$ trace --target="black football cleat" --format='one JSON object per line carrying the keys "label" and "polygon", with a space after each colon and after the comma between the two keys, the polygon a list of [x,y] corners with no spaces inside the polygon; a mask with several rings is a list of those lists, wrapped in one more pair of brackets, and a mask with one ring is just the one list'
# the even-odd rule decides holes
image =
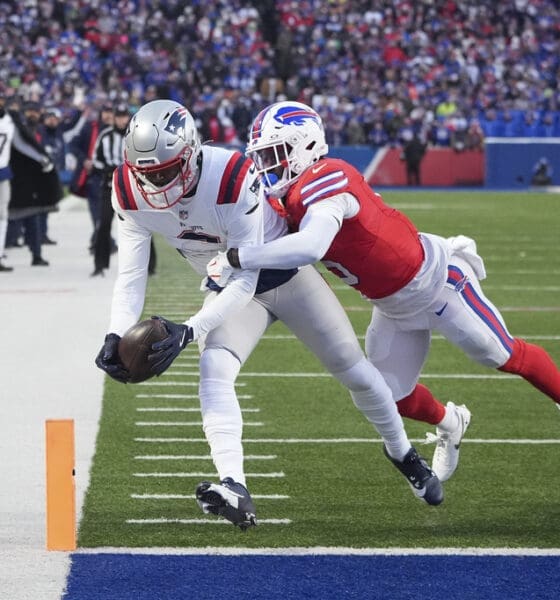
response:
{"label": "black football cleat", "polygon": [[425,460],[419,455],[414,447],[409,450],[402,462],[397,461],[389,455],[385,446],[383,446],[384,452],[387,457],[399,470],[406,478],[415,496],[423,500],[430,505],[438,505],[443,501],[444,497],[443,488],[439,479],[430,468]]}
{"label": "black football cleat", "polygon": [[252,526],[256,526],[257,524],[255,508],[248,490],[241,484],[236,482],[231,478],[225,478],[219,484],[215,484],[208,482],[201,482],[196,489],[196,499],[203,512],[207,514],[212,514],[223,517],[239,527],[243,531]]}

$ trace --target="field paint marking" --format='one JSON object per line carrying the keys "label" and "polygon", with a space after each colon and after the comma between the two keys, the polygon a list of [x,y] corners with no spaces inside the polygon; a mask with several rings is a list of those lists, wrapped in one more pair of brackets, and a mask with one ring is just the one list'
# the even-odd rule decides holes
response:
{"label": "field paint marking", "polygon": [[[145,408],[136,408],[136,411],[141,412],[161,412],[165,413],[186,412],[200,412],[200,408],[196,407],[180,408],[158,407],[149,407]],[[256,413],[260,412],[260,408],[242,408],[241,411],[248,413]]]}
{"label": "field paint marking", "polygon": [[[134,457],[135,460],[212,460],[211,455],[139,455]],[[244,455],[244,460],[272,460],[277,459],[277,455]]]}
{"label": "field paint marking", "polygon": [[[329,378],[333,376],[329,373],[323,372],[240,372],[238,377],[254,377],[289,378]],[[487,375],[483,374],[421,374],[421,378],[444,379],[497,379],[504,380],[508,379],[521,380],[523,379],[516,375],[500,374],[491,374]],[[178,372],[176,371],[172,374],[183,376],[198,376],[198,373],[184,372]],[[170,382],[170,384],[176,385],[180,385],[180,382]]]}
{"label": "field paint marking", "polygon": [[[144,398],[149,399],[153,398],[170,399],[197,399],[199,398],[198,394],[137,394],[134,396],[137,398]],[[246,399],[251,399],[255,396],[251,395],[237,395],[237,400]]]}
{"label": "field paint marking", "polygon": [[[135,385],[144,386],[152,386],[156,387],[167,386],[197,386],[200,384],[197,382],[171,381],[155,381],[149,380]],[[241,387],[246,386],[246,383],[242,383],[236,382],[235,385],[237,387]],[[198,376],[199,374],[197,371],[194,375]]]}
{"label": "field paint marking", "polygon": [[[183,478],[195,477],[208,478],[214,478],[218,477],[218,473],[190,472],[173,472],[169,473],[161,472],[162,473],[155,472],[150,473],[133,473],[133,477],[153,477],[170,478],[174,477]],[[246,477],[279,478],[285,477],[284,472],[273,472],[269,473],[246,473]]]}
{"label": "field paint marking", "polygon": [[[314,444],[343,443],[383,443],[383,440],[376,438],[311,438],[307,439],[295,438],[281,439],[264,438],[260,439],[244,439],[243,443],[277,443],[282,444],[286,443],[299,444],[303,444],[310,443]],[[493,439],[471,438],[463,438],[461,443],[487,444],[539,445],[554,444],[560,444],[560,439]],[[150,443],[205,443],[208,441],[204,438],[134,438],[135,442]],[[411,443],[426,443],[426,438],[411,439]]]}
{"label": "field paint marking", "polygon": [[475,547],[462,548],[452,547],[417,548],[404,548],[400,547],[388,548],[317,547],[257,548],[235,547],[197,547],[188,547],[184,548],[170,547],[127,548],[117,547],[82,548],[72,554],[120,554],[143,555],[222,555],[230,556],[251,555],[286,556],[329,555],[399,556],[424,556],[433,555],[450,556],[454,555],[463,556],[560,556],[560,548],[509,548],[491,547],[487,548]]}
{"label": "field paint marking", "polygon": [[[515,336],[527,340],[560,340],[560,335],[540,335],[520,334]],[[265,335],[260,338],[263,339],[276,341],[293,340],[299,339],[295,335],[291,334],[280,334],[276,335]],[[438,335],[432,335],[431,340],[443,340],[447,341],[445,337],[441,335],[437,334]],[[364,340],[366,335],[357,335],[358,339]]]}
{"label": "field paint marking", "polygon": [[[515,291],[533,291],[556,292],[560,291],[560,286],[542,285],[543,286],[527,285],[500,285],[498,284],[492,285],[484,284],[484,290],[492,290]],[[336,291],[345,291],[350,290],[354,291],[354,288],[347,285],[336,284],[331,286],[332,289]],[[551,276],[548,272],[546,275]]]}
{"label": "field paint marking", "polygon": [[[192,500],[196,498],[195,494],[130,494],[130,497],[134,499],[152,499],[156,500],[179,499],[185,499]],[[275,494],[267,495],[251,494],[252,499],[273,500],[279,500],[290,499],[291,496]]]}
{"label": "field paint marking", "polygon": [[[153,519],[127,519],[126,524],[175,524],[196,525],[200,524],[205,525],[230,525],[230,522],[224,519],[200,519],[158,518]],[[280,525],[284,525],[293,523],[290,519],[259,519],[259,524]]]}
{"label": "field paint marking", "polygon": [[[192,422],[187,421],[167,422],[168,421],[160,422],[155,421],[153,422],[135,422],[135,426],[146,427],[162,427],[173,427],[177,426],[181,427],[184,426],[188,427],[193,426],[201,426],[204,424],[200,421],[196,421]],[[261,422],[254,422],[244,421],[243,426],[255,426],[257,427],[265,425]]]}
{"label": "field paint marking", "polygon": [[[499,312],[560,312],[560,306],[552,306],[548,307],[538,306],[506,306],[502,307],[498,307]],[[349,312],[372,312],[372,307],[356,306],[350,306],[344,305],[344,309]]]}

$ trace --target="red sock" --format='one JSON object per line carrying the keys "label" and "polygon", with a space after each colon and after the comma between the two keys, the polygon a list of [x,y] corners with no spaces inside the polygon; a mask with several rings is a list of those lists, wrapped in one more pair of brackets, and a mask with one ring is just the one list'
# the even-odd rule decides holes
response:
{"label": "red sock", "polygon": [[510,373],[519,375],[525,379],[542,392],[552,398],[555,402],[560,404],[560,371],[554,363],[548,353],[542,347],[527,343],[523,339],[515,338],[514,341],[513,351],[509,359],[499,370]]}
{"label": "red sock", "polygon": [[401,416],[435,425],[441,422],[445,415],[446,410],[443,404],[436,400],[428,388],[421,384],[417,384],[412,393],[397,402],[398,411]]}

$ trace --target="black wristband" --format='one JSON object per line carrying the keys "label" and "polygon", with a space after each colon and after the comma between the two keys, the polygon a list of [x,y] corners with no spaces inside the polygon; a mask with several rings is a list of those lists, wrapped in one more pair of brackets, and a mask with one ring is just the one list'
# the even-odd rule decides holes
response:
{"label": "black wristband", "polygon": [[239,259],[239,255],[238,248],[229,248],[231,249],[227,250],[226,256],[229,263],[232,267],[237,268],[242,268]]}

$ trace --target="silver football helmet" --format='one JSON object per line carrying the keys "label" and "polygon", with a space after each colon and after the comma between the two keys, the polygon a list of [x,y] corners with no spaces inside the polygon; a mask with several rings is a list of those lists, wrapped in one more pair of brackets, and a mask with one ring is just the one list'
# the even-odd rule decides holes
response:
{"label": "silver football helmet", "polygon": [[323,124],[320,115],[307,105],[297,102],[283,101],[271,105],[259,113],[251,127],[246,151],[246,155],[252,159],[260,175],[265,191],[271,196],[282,197],[290,186],[296,181],[306,168],[328,153]]}
{"label": "silver football helmet", "polygon": [[169,100],[154,100],[142,106],[130,121],[125,137],[125,161],[135,178],[139,190],[148,204],[153,208],[162,209],[171,207],[193,188],[198,179],[198,160],[201,150],[201,144],[194,120],[189,111],[179,103]]}

